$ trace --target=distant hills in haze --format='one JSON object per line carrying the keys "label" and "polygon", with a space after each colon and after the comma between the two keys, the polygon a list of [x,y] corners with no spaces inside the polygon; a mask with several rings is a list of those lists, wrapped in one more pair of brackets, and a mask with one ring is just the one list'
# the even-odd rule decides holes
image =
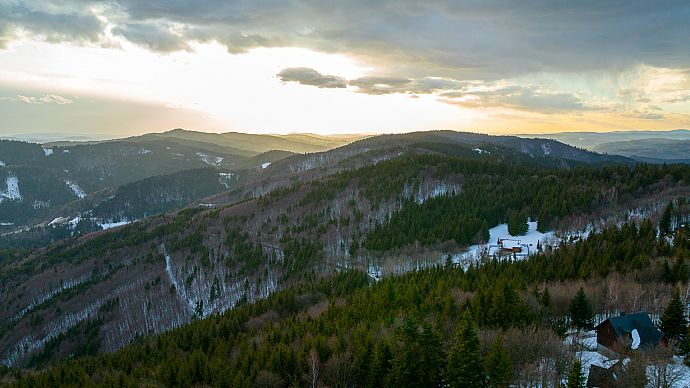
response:
{"label": "distant hills in haze", "polygon": [[629,131],[599,132],[567,132],[548,134],[533,134],[517,135],[521,137],[530,137],[551,138],[576,147],[592,149],[605,143],[637,140],[654,139],[690,140],[690,130],[686,129],[678,129],[666,131],[637,131],[633,130]]}
{"label": "distant hills in haze", "polygon": [[523,137],[532,137],[551,138],[572,146],[586,149],[600,153],[625,156],[643,162],[655,163],[668,162],[686,163],[690,162],[690,130],[684,129],[665,131],[621,131],[601,133],[589,132],[567,132],[551,134],[539,134],[519,135]]}

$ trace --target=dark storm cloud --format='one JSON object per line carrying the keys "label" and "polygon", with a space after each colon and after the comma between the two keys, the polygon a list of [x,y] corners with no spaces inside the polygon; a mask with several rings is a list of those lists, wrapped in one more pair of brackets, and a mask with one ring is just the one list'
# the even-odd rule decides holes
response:
{"label": "dark storm cloud", "polygon": [[[187,49],[188,40],[208,41],[215,40],[225,44],[230,52],[237,53],[256,47],[300,46],[326,52],[346,53],[370,62],[395,78],[425,79],[431,77],[490,80],[505,78],[532,72],[559,72],[623,68],[639,63],[673,68],[686,67],[690,60],[690,4],[687,0],[567,1],[528,0],[522,1],[430,0],[423,2],[409,0],[353,1],[327,0],[262,1],[242,0],[147,0],[111,0],[101,4],[105,16],[116,25],[113,32],[152,50],[166,51]],[[0,35],[4,25],[17,26],[57,39],[94,40],[102,30],[102,24],[85,10],[82,1],[36,2],[32,10],[22,6],[23,2],[5,2],[0,2]],[[172,23],[185,26],[182,34],[170,34],[165,27]],[[384,93],[387,88],[397,88],[384,82],[370,91]]]}

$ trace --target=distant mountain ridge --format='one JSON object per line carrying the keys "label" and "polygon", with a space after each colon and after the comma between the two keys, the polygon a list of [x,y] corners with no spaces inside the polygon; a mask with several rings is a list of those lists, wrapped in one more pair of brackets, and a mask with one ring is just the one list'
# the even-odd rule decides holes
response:
{"label": "distant mountain ridge", "polygon": [[[311,180],[341,171],[361,167],[412,152],[437,152],[438,144],[457,149],[476,149],[482,152],[496,146],[505,147],[529,156],[551,158],[554,165],[569,166],[570,162],[587,163],[634,163],[631,159],[612,155],[603,155],[580,149],[550,139],[532,139],[450,131],[433,131],[373,136],[351,142],[348,136],[329,137],[307,134],[273,135],[258,135],[231,133],[210,134],[177,129],[161,134],[151,134],[123,139],[83,144],[40,145],[20,142],[0,141],[0,150],[5,160],[0,160],[0,190],[8,191],[6,180],[10,178],[13,191],[0,205],[0,234],[23,230],[33,226],[48,226],[5,238],[3,246],[37,246],[98,228],[92,223],[76,227],[80,220],[90,220],[100,224],[115,224],[178,209],[191,203],[221,205],[254,198],[301,180]],[[437,144],[430,148],[423,144]],[[21,198],[14,191],[16,185]]]}
{"label": "distant mountain ridge", "polygon": [[690,159],[690,140],[673,139],[663,138],[652,138],[650,139],[645,139],[622,141],[604,143],[593,147],[593,150],[602,153],[614,154],[627,156],[637,160],[646,159],[669,160],[686,160]]}
{"label": "distant mountain ridge", "polygon": [[220,146],[236,148],[240,145],[242,150],[256,154],[274,150],[288,151],[297,153],[316,152],[328,150],[364,137],[355,135],[351,137],[333,137],[305,134],[272,135],[266,134],[251,134],[235,132],[217,133],[210,133],[193,131],[181,129],[176,129],[161,133],[151,133],[126,139],[132,141],[145,141],[151,139],[171,138],[175,139],[220,145]]}
{"label": "distant mountain ridge", "polygon": [[537,137],[554,139],[573,146],[595,150],[596,147],[602,144],[611,142],[630,141],[658,138],[680,140],[690,140],[690,130],[686,129],[674,129],[676,130],[661,131],[639,130],[604,132],[567,132],[547,134],[522,134],[516,136],[523,137]]}

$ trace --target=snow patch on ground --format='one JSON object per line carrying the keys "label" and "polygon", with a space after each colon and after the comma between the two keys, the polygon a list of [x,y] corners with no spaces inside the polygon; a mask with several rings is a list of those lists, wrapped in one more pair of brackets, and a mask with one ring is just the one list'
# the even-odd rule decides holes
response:
{"label": "snow patch on ground", "polygon": [[70,153],[70,150],[66,149],[62,151],[64,152],[62,153]]}
{"label": "snow patch on ground", "polygon": [[6,179],[6,187],[5,191],[0,191],[0,204],[5,199],[9,200],[13,200],[20,201],[23,199],[19,190],[18,177],[10,175]]}
{"label": "snow patch on ground", "polygon": [[[618,358],[610,358],[596,351],[597,347],[596,336],[596,331],[588,331],[567,336],[564,341],[564,344],[570,346],[574,345],[579,346],[579,350],[575,352],[575,357],[581,361],[583,374],[587,379],[592,365],[608,369],[618,362]],[[678,356],[674,356],[665,367],[659,365],[649,364],[647,370],[648,386],[661,386],[659,383],[659,370],[663,368],[667,376],[673,377],[672,387],[690,387],[690,368],[683,363],[683,358]],[[640,337],[635,329],[631,334],[633,338],[633,349],[639,347]],[[631,360],[628,357],[620,360],[624,366]]]}
{"label": "snow patch on ground", "polygon": [[78,198],[84,198],[86,197],[86,193],[75,183],[69,180],[66,180],[65,182],[67,186],[71,187],[70,188]]}
{"label": "snow patch on ground", "polygon": [[265,162],[261,164],[262,169],[264,169],[270,166],[271,164],[271,162]]}
{"label": "snow patch on ground", "polygon": [[474,148],[473,151],[479,153],[477,154],[482,154],[487,153],[485,154],[490,154],[490,152],[479,148]]}
{"label": "snow patch on ground", "polygon": [[[517,258],[525,258],[530,255],[537,253],[537,247],[538,243],[546,244],[555,237],[553,232],[542,233],[537,230],[537,222],[528,222],[529,227],[528,232],[525,236],[513,236],[509,234],[507,224],[501,224],[489,230],[489,243],[470,246],[465,252],[458,253],[452,256],[453,263],[462,264],[465,269],[473,262],[484,256],[491,256],[498,253],[497,243],[499,239],[508,239],[519,240],[519,243],[524,253],[516,254]],[[517,245],[517,242],[510,241]]]}
{"label": "snow patch on ground", "polygon": [[177,294],[181,299],[185,301],[189,308],[192,313],[195,311],[195,307],[183,288],[179,284],[177,279],[172,270],[171,258],[166,249],[164,245],[161,245],[161,251],[165,257],[166,267],[165,269],[170,281],[173,285]]}
{"label": "snow patch on ground", "polygon": [[0,162],[0,167],[6,167],[6,166],[5,162],[1,161]]}
{"label": "snow patch on ground", "polygon": [[50,223],[49,221],[48,226],[52,226],[59,225],[64,223],[69,219],[65,217],[56,217],[58,218],[54,218]]}
{"label": "snow patch on ground", "polygon": [[53,155],[53,149],[51,148],[43,148],[43,149],[45,156],[48,156]]}
{"label": "snow patch on ground", "polygon": [[543,153],[543,154],[547,156],[551,154],[551,145],[549,144],[542,144],[541,146]]}
{"label": "snow patch on ground", "polygon": [[103,230],[117,227],[129,224],[130,223],[134,221],[130,221],[124,220],[125,221],[97,223]]}
{"label": "snow patch on ground", "polygon": [[58,217],[54,219],[50,222],[49,221],[48,226],[54,226],[58,225],[69,224],[70,228],[74,229],[82,219],[79,215],[75,217],[70,219],[69,217]]}
{"label": "snow patch on ground", "polygon": [[203,153],[197,152],[196,154],[199,158],[200,160],[209,165],[217,166],[220,165],[224,158],[222,157],[209,156],[209,155]]}
{"label": "snow patch on ground", "polygon": [[617,361],[619,360],[615,358],[611,359],[595,351],[580,351],[576,353],[576,358],[580,358],[582,365],[582,372],[586,379],[589,375],[589,371],[592,365],[595,365],[607,369],[614,365]]}
{"label": "snow patch on ground", "polygon": [[234,173],[226,173],[220,172],[219,175],[219,179],[220,183],[224,185],[226,188],[230,188],[231,184],[232,181],[236,181],[240,178]]}

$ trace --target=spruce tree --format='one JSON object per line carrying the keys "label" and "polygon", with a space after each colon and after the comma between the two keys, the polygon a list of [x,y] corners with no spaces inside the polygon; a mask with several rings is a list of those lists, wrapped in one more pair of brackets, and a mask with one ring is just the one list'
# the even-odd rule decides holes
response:
{"label": "spruce tree", "polygon": [[442,381],[442,371],[444,367],[444,358],[441,348],[441,343],[439,338],[428,325],[423,325],[423,329],[420,331],[416,322],[410,320],[398,330],[397,336],[399,341],[399,346],[396,350],[396,355],[391,364],[390,372],[386,379],[387,385],[396,386],[439,386]]}
{"label": "spruce tree", "polygon": [[540,307],[539,313],[542,323],[547,324],[551,324],[553,316],[554,311],[553,309],[553,305],[548,287],[545,287],[543,291],[538,299]]}
{"label": "spruce tree", "polygon": [[664,234],[668,234],[672,232],[672,215],[673,205],[670,201],[666,208],[662,214],[659,223],[659,230]]}
{"label": "spruce tree", "polygon": [[567,381],[567,388],[585,388],[585,376],[583,375],[581,361],[578,359],[576,359],[571,366],[571,368],[568,374]]}
{"label": "spruce tree", "polygon": [[571,324],[578,329],[583,330],[587,330],[591,329],[593,325],[594,315],[591,304],[584,292],[584,289],[581,287],[571,302],[569,308]]}
{"label": "spruce tree", "polygon": [[660,329],[666,336],[666,338],[673,342],[677,346],[682,348],[685,347],[686,336],[688,328],[688,323],[685,314],[685,310],[678,291],[676,288],[661,318],[660,325]]}
{"label": "spruce tree", "polygon": [[486,368],[489,387],[507,387],[511,377],[512,371],[510,359],[504,346],[503,341],[501,336],[497,336],[493,343],[489,353],[486,358]]}
{"label": "spruce tree", "polygon": [[549,227],[549,221],[547,217],[547,213],[543,207],[538,214],[537,223],[537,230],[542,233],[544,233],[548,231]]}
{"label": "spruce tree", "polygon": [[384,386],[385,378],[390,368],[390,361],[392,357],[390,348],[386,342],[383,340],[378,342],[374,348],[371,362],[369,366],[369,372],[367,378],[367,387],[379,387]]}
{"label": "spruce tree", "polygon": [[509,213],[508,222],[508,231],[510,235],[515,236],[520,236],[524,235],[528,232],[529,228],[528,223],[527,216],[524,212],[520,211],[513,211]]}
{"label": "spruce tree", "polygon": [[463,314],[462,319],[456,334],[455,343],[450,352],[447,370],[447,382],[450,387],[480,387],[484,385],[485,381],[485,373],[480,351],[480,344],[477,336],[475,324],[469,309],[466,309]]}

